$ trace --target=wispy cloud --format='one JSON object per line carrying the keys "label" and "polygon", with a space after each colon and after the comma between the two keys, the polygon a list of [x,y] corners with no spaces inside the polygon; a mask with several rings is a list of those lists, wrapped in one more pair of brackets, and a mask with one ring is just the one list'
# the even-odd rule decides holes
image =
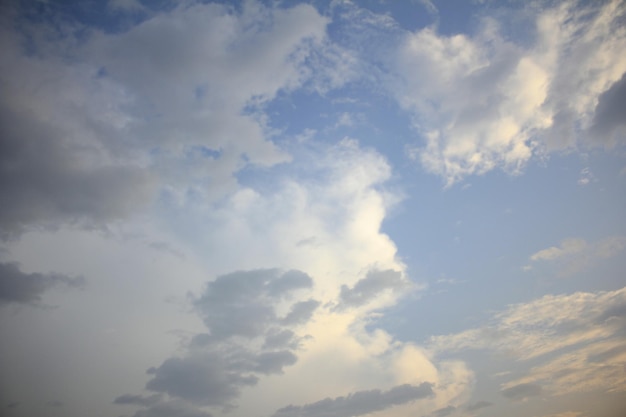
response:
{"label": "wispy cloud", "polygon": [[626,305],[626,288],[614,291],[591,293],[576,293],[569,295],[545,296],[529,303],[513,305],[506,310],[496,314],[489,325],[455,334],[433,337],[430,347],[436,352],[456,352],[468,349],[476,349],[500,352],[519,360],[532,360],[539,364],[530,368],[525,376],[517,377],[510,375],[511,379],[503,385],[502,395],[512,399],[521,399],[540,394],[553,395],[582,391],[622,391],[626,389],[626,377],[623,372],[623,366],[626,356],[626,344],[623,338],[626,327],[624,316]]}
{"label": "wispy cloud", "polygon": [[531,255],[529,259],[532,263],[524,267],[525,270],[531,270],[533,266],[540,262],[556,262],[559,266],[560,270],[559,275],[564,276],[572,275],[580,272],[588,268],[602,260],[610,258],[623,251],[626,246],[626,238],[622,236],[613,236],[590,243],[581,238],[572,238],[563,240],[559,246],[553,246],[539,251]]}

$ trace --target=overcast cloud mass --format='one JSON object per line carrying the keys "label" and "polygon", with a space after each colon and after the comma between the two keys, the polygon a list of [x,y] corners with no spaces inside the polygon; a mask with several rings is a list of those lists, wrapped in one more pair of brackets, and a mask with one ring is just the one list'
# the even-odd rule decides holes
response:
{"label": "overcast cloud mass", "polygon": [[9,417],[502,417],[624,417],[626,406],[626,7],[625,1],[380,1],[376,0],[244,1],[95,0],[70,2],[11,0],[0,4],[0,413]]}

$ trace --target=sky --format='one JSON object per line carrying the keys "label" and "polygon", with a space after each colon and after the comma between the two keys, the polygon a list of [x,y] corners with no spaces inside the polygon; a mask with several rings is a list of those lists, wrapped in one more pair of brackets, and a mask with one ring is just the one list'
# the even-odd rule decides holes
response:
{"label": "sky", "polygon": [[211,1],[183,0],[13,1],[0,6],[0,416],[26,417],[623,417],[626,405],[626,1],[413,0]]}

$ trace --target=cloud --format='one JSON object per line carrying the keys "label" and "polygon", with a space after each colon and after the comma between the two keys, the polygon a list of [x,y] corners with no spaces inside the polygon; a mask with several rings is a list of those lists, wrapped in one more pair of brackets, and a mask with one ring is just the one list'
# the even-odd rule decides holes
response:
{"label": "cloud", "polygon": [[313,300],[308,300],[306,301],[302,301],[297,303],[292,306],[289,312],[281,321],[282,324],[289,325],[294,325],[303,324],[309,321],[314,312],[320,304],[319,301]]}
{"label": "cloud", "polygon": [[578,253],[583,251],[587,246],[587,242],[582,239],[567,239],[562,242],[561,247],[551,247],[537,252],[530,257],[530,261],[549,260],[553,260],[569,255]]}
{"label": "cloud", "polygon": [[170,358],[157,368],[148,371],[155,376],[145,385],[147,389],[158,392],[166,393],[172,397],[187,400],[197,404],[208,405],[226,405],[230,401],[238,396],[241,387],[254,385],[259,379],[251,373],[252,369],[249,363],[238,367],[240,358],[237,354],[230,355],[226,352],[220,353],[209,353],[189,356],[184,358]]}
{"label": "cloud", "polygon": [[[55,228],[69,224],[90,228],[101,227],[158,204],[185,205],[191,196],[201,195],[212,201],[237,188],[235,173],[248,166],[271,166],[291,159],[268,138],[272,135],[260,107],[280,92],[300,87],[312,77],[309,59],[313,53],[320,59],[326,56],[325,31],[328,20],[307,4],[289,8],[267,7],[251,0],[238,9],[223,5],[184,2],[166,11],[147,12],[139,22],[116,30],[103,31],[65,20],[60,30],[56,8],[46,8],[36,21],[21,19],[20,31],[11,31],[12,24],[2,25],[0,59],[7,63],[0,72],[0,81],[5,87],[0,102],[0,184],[4,203],[0,209],[0,237],[5,239],[40,226]],[[116,10],[137,10],[138,1],[111,1],[108,6]],[[10,17],[20,17],[13,9]]]}
{"label": "cloud", "polygon": [[623,391],[626,386],[626,377],[623,373],[623,365],[626,358],[626,344],[623,339],[626,332],[626,288],[613,291],[590,293],[581,292],[568,295],[548,295],[528,303],[513,305],[506,310],[495,315],[491,323],[480,328],[468,330],[460,333],[432,338],[431,348],[440,353],[471,349],[476,349],[500,352],[519,360],[533,360],[533,365],[524,376],[514,377],[503,385],[503,395],[515,398],[538,391],[533,386],[541,386],[546,395],[559,395],[572,392]]}
{"label": "cloud", "polygon": [[508,388],[501,391],[501,394],[505,397],[509,399],[516,400],[522,400],[530,397],[542,395],[542,390],[541,386],[532,384],[520,384]]}
{"label": "cloud", "polygon": [[83,286],[86,281],[82,278],[74,278],[59,274],[24,273],[20,271],[18,263],[0,263],[0,306],[10,304],[30,304],[35,305],[40,302],[44,293],[51,288],[61,286],[73,288],[79,288]]}
{"label": "cloud", "polygon": [[[281,374],[284,368],[294,365],[298,359],[295,353],[299,347],[299,337],[294,333],[294,329],[307,323],[320,302],[309,298],[302,301],[293,298],[299,293],[310,294],[313,281],[307,274],[297,270],[262,269],[264,270],[240,271],[219,276],[207,284],[203,292],[193,299],[193,305],[209,332],[196,335],[188,346],[184,356],[167,358],[160,366],[147,370],[151,378],[146,384],[146,389],[197,405],[229,408],[244,388],[256,385],[261,376]],[[116,403],[136,404],[151,407],[160,401],[160,396],[144,397],[126,394],[117,398]],[[284,317],[277,310],[287,311]]]}
{"label": "cloud", "polygon": [[442,408],[437,410],[433,413],[430,415],[437,417],[444,417],[449,415],[453,413],[456,409],[456,407],[452,406],[446,406],[448,407]]}
{"label": "cloud", "polygon": [[621,78],[626,69],[626,62],[619,52],[626,47],[626,35],[621,20],[626,12],[623,2],[615,0],[591,7],[573,1],[560,3],[552,7],[528,5],[509,19],[511,28],[530,25],[535,31],[527,42],[513,42],[507,32],[510,28],[501,26],[492,18],[484,18],[480,30],[473,35],[456,34],[448,36],[439,34],[430,26],[407,34],[398,52],[395,71],[400,76],[394,89],[399,103],[414,116],[415,126],[424,143],[407,147],[407,156],[420,162],[424,169],[442,177],[449,186],[471,175],[480,175],[497,168],[513,174],[518,174],[533,155],[574,146],[579,142],[585,146],[593,146],[596,142],[587,139],[587,130],[594,131],[600,136],[611,135],[618,123],[608,108],[616,109],[621,95]]}
{"label": "cloud", "polygon": [[[612,236],[595,242],[589,243],[583,239],[579,238],[572,238],[563,240],[559,246],[553,246],[539,251],[531,255],[529,259],[532,263],[543,262],[557,262],[560,267],[559,275],[564,276],[572,275],[590,267],[602,260],[610,258],[623,251],[626,246],[626,238],[622,236]],[[526,265],[525,270],[533,269],[531,265]]]}
{"label": "cloud", "polygon": [[466,410],[472,412],[472,411],[476,411],[483,408],[489,407],[493,405],[494,404],[488,401],[486,401],[482,400],[475,403],[470,404],[466,406]]}
{"label": "cloud", "polygon": [[158,394],[149,396],[133,395],[128,394],[117,397],[114,401],[115,404],[126,405],[135,405],[150,406],[159,402],[162,400],[163,396]]}
{"label": "cloud", "polygon": [[313,280],[301,271],[289,271],[285,273],[277,269],[272,270],[241,271],[218,277],[215,281],[208,283],[205,291],[194,303],[210,333],[211,339],[218,341],[237,336],[252,338],[265,334],[270,327],[284,325],[294,325],[307,321],[319,303],[315,300],[311,300],[295,303],[287,315],[282,319],[275,313],[275,305],[298,289],[311,289]]}
{"label": "cloud", "polygon": [[376,390],[358,391],[350,394],[344,397],[338,397],[333,399],[329,398],[313,403],[302,406],[295,406],[291,405],[280,409],[274,414],[274,417],[322,417],[358,416],[384,410],[388,408],[425,398],[431,397],[435,394],[432,389],[432,385],[428,383],[424,383],[418,386],[414,386],[406,384],[394,387],[387,391]]}
{"label": "cloud", "polygon": [[159,402],[150,406],[146,409],[137,411],[132,417],[212,417],[212,414],[189,405],[180,401],[173,400],[169,401]]}
{"label": "cloud", "polygon": [[[423,411],[428,413],[466,395],[472,382],[472,374],[461,362],[432,363],[419,348],[399,340],[376,326],[375,319],[380,309],[394,304],[398,298],[419,285],[411,284],[391,239],[380,231],[388,209],[401,197],[385,187],[393,172],[388,163],[377,151],[359,146],[356,140],[347,138],[333,145],[311,144],[310,152],[299,156],[297,170],[286,177],[279,176],[276,188],[244,187],[209,209],[195,211],[171,224],[196,244],[198,258],[212,253],[206,268],[221,272],[189,300],[205,328],[197,332],[191,341],[151,370],[147,382],[148,389],[197,406],[228,409],[235,415],[271,415],[283,404],[312,404],[323,398],[333,399],[342,393],[376,390],[384,395],[394,387],[406,384],[415,387],[427,381],[436,395],[415,403],[407,402],[393,407],[392,416],[401,416]],[[191,233],[184,234],[188,222]],[[305,239],[316,244],[301,244]],[[313,381],[328,380],[324,385]],[[232,273],[233,267],[244,269]]]}
{"label": "cloud", "polygon": [[[0,99],[0,186],[4,202],[0,210],[0,237],[5,238],[18,234],[28,225],[37,224],[53,227],[61,223],[71,223],[97,226],[118,218],[123,217],[148,204],[155,189],[154,177],[139,167],[114,162],[110,163],[101,162],[102,155],[87,146],[71,145],[70,138],[78,133],[72,132],[70,126],[56,126],[45,121],[26,106],[20,108],[20,99],[3,94],[4,99]],[[99,162],[91,164],[84,162],[91,158]]]}
{"label": "cloud", "polygon": [[592,125],[589,132],[593,139],[601,141],[608,145],[612,145],[624,141],[626,124],[623,114],[623,109],[626,105],[626,73],[624,73],[620,79],[598,97],[598,103],[594,113]]}
{"label": "cloud", "polygon": [[403,276],[401,272],[390,270],[381,271],[377,270],[370,270],[364,279],[359,280],[351,289],[345,285],[341,287],[339,308],[343,308],[358,307],[367,303],[374,299],[379,299],[384,292],[403,292],[412,285]]}

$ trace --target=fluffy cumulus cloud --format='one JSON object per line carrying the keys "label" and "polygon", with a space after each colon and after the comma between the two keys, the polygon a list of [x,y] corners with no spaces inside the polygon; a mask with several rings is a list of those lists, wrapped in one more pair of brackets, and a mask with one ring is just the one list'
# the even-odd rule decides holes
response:
{"label": "fluffy cumulus cloud", "polygon": [[[144,407],[145,412],[166,401],[175,400],[200,409],[227,410],[238,417],[260,412],[279,415],[334,415],[349,411],[362,414],[383,412],[403,416],[421,410],[428,411],[467,395],[472,379],[471,373],[462,363],[444,361],[435,365],[419,347],[397,341],[374,323],[379,311],[395,304],[399,298],[419,289],[420,285],[410,281],[391,241],[379,230],[386,211],[399,197],[383,188],[391,173],[387,163],[377,152],[359,147],[354,140],[346,140],[326,148],[313,159],[303,162],[304,167],[315,174],[305,181],[287,180],[279,189],[266,192],[246,187],[209,211],[196,210],[197,218],[188,219],[196,226],[195,234],[210,230],[199,246],[212,251],[216,270],[227,269],[237,263],[247,269],[221,274],[207,283],[201,293],[192,296],[193,311],[200,317],[206,330],[194,334],[179,354],[148,370],[147,390],[165,395],[152,402],[152,396],[144,397],[128,394],[117,398],[133,400],[124,403]],[[232,259],[234,247],[239,255]],[[276,267],[259,268],[270,263]]]}
{"label": "fluffy cumulus cloud", "polygon": [[620,52],[626,47],[626,32],[622,24],[626,8],[621,1],[615,0],[579,7],[578,1],[564,2],[552,5],[547,2],[540,2],[522,9],[510,18],[514,29],[517,25],[531,25],[535,32],[523,43],[513,41],[495,19],[485,18],[479,31],[473,35],[441,35],[433,28],[421,29],[407,35],[398,56],[397,63],[400,79],[396,94],[401,105],[413,113],[415,125],[425,144],[407,146],[407,154],[420,162],[427,171],[441,175],[449,186],[471,174],[481,174],[499,167],[511,173],[518,173],[534,154],[580,145],[609,144],[623,141],[622,118],[619,105],[626,63]]}

